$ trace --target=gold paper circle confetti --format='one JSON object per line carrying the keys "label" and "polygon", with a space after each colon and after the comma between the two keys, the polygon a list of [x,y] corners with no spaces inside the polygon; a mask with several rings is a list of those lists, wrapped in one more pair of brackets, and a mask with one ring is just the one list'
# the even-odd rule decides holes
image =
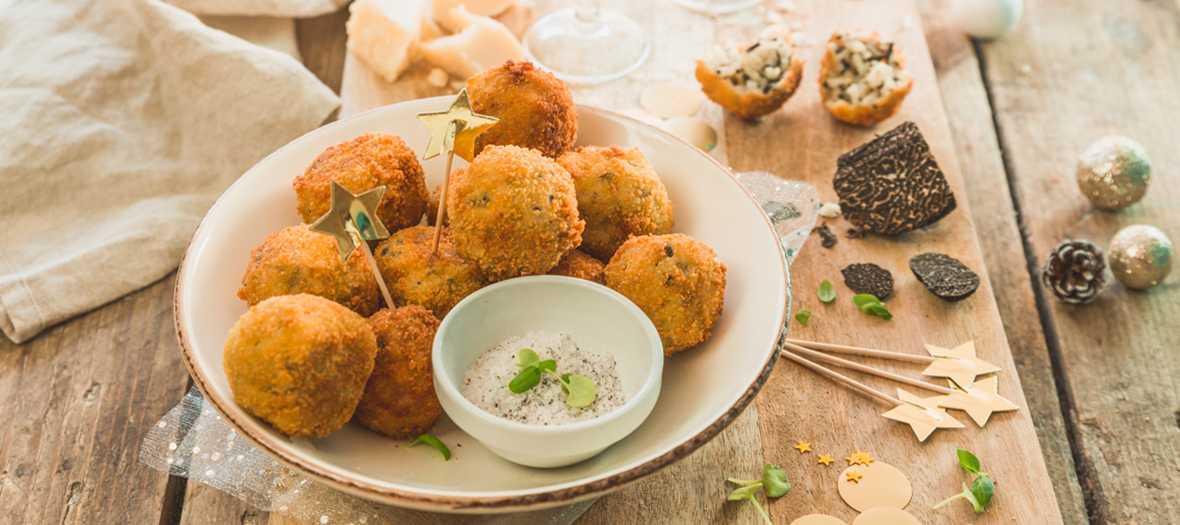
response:
{"label": "gold paper circle confetti", "polygon": [[[887,506],[902,509],[908,504],[912,496],[912,485],[904,473],[889,464],[877,461],[867,465],[852,465],[838,476],[838,490],[840,495],[849,506],[861,512],[877,507]],[[857,482],[847,481],[847,473],[854,470],[862,476]]]}
{"label": "gold paper circle confetti", "polygon": [[1109,211],[1119,210],[1131,205],[1143,198],[1150,182],[1151,163],[1144,148],[1132,139],[1119,136],[1110,136],[1097,141],[1087,148],[1079,159],[1077,174],[1079,187],[1084,195],[1098,208]]}
{"label": "gold paper circle confetti", "polygon": [[675,117],[664,122],[664,130],[686,141],[701,150],[707,152],[716,147],[717,135],[714,129],[703,121],[693,117]]}
{"label": "gold paper circle confetti", "polygon": [[863,512],[854,520],[852,525],[920,525],[920,523],[916,518],[905,511],[894,507],[876,507]]}
{"label": "gold paper circle confetti", "polygon": [[845,522],[837,518],[828,515],[816,514],[811,514],[809,515],[803,516],[791,522],[790,525],[849,525]]}
{"label": "gold paper circle confetti", "polygon": [[701,105],[701,95],[698,90],[670,82],[662,82],[650,85],[642,92],[640,101],[643,108],[652,114],[662,118],[685,117],[693,115],[698,111]]}
{"label": "gold paper circle confetti", "polygon": [[1157,228],[1146,225],[1133,225],[1120,230],[1111,240],[1109,248],[1109,265],[1116,278],[1126,286],[1135,289],[1145,289],[1159,284],[1170,273],[1174,251],[1172,243],[1164,233]]}

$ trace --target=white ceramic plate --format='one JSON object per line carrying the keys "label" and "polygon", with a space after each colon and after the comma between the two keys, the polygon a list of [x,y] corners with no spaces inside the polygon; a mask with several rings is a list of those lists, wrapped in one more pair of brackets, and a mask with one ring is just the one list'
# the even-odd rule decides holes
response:
{"label": "white ceramic plate", "polygon": [[[176,328],[185,361],[199,389],[229,423],[268,454],[311,477],[369,499],[423,510],[480,513],[534,509],[563,504],[611,492],[683,458],[718,434],[754,399],[777,359],[776,348],[789,308],[787,268],[778,241],[764,212],[732,175],[712,158],[671,135],[634,120],[597,108],[579,106],[579,145],[619,145],[640,148],[660,176],[675,207],[675,232],[685,233],[711,246],[728,268],[724,310],[709,341],[666,360],[661,397],[647,420],[632,434],[586,462],[558,469],[534,469],[515,465],[491,453],[443,417],[431,433],[450,446],[455,458],[445,463],[421,448],[408,449],[402,444],[351,424],[323,439],[293,442],[235,404],[222,367],[222,349],[230,328],[247,308],[235,295],[252,249],[261,244],[269,233],[300,223],[292,181],[326,148],[370,131],[399,135],[420,155],[430,134],[414,116],[419,112],[444,110],[452,99],[444,97],[407,102],[370,111],[315,130],[283,147],[251,169],[219,198],[194,235],[179,270],[175,303]],[[429,189],[441,182],[445,159],[439,157],[423,163]]]}

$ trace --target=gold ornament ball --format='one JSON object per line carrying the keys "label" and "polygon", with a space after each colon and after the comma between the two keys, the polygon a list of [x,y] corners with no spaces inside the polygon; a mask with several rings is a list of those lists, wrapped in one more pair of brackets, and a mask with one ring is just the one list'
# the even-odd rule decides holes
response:
{"label": "gold ornament ball", "polygon": [[1087,148],[1079,159],[1077,174],[1079,187],[1084,195],[1098,208],[1109,211],[1116,211],[1129,206],[1142,199],[1146,193],[1150,180],[1151,162],[1144,148],[1132,139],[1120,136],[1109,136],[1095,142]]}
{"label": "gold ornament ball", "polygon": [[1161,283],[1171,270],[1174,251],[1172,243],[1165,234],[1156,227],[1145,225],[1133,225],[1120,230],[1111,240],[1108,252],[1109,256],[1109,265],[1116,278],[1126,286],[1133,289],[1146,289]]}

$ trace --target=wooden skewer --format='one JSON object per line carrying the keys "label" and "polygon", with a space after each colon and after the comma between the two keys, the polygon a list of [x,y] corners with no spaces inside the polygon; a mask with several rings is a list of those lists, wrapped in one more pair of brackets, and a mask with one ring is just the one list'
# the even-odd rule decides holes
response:
{"label": "wooden skewer", "polygon": [[387,306],[391,311],[395,306],[383,277],[378,267],[375,259],[368,245],[367,241],[354,237],[359,239],[359,245],[362,249],[364,255],[369,265],[371,270],[375,276],[381,292]]}
{"label": "wooden skewer", "polygon": [[878,350],[825,343],[820,343],[794,339],[786,339],[783,341],[809,348],[819,350],[825,350],[840,353],[867,356],[893,360],[927,364],[932,363],[937,359],[933,357]]}
{"label": "wooden skewer", "polygon": [[795,354],[791,352],[784,350],[781,355],[793,361],[833,380],[848,386],[892,405],[897,406],[903,404],[900,400],[876,390],[853,379],[838,373]]}
{"label": "wooden skewer", "polygon": [[957,392],[949,388],[899,375],[840,358],[814,351],[785,341],[783,346],[797,353],[833,363],[843,367],[874,375],[918,387],[949,395]]}
{"label": "wooden skewer", "polygon": [[465,125],[462,121],[455,120],[450,122],[444,141],[443,149],[447,152],[444,180],[441,186],[439,204],[436,219],[436,226],[433,238],[432,249],[431,254],[437,254],[444,221],[448,189],[454,155],[454,145],[455,137],[461,132]]}

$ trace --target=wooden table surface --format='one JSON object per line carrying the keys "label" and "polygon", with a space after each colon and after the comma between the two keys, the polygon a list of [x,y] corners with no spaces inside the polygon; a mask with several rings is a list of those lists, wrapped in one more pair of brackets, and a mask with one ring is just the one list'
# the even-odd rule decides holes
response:
{"label": "wooden table surface", "polygon": [[[983,296],[982,316],[998,314],[1018,373],[1027,412],[1006,421],[1003,413],[984,432],[971,427],[968,442],[945,439],[938,450],[1001,434],[1030,414],[1044,464],[1032,460],[1027,483],[998,483],[995,503],[976,523],[1053,523],[1059,516],[1064,523],[1172,523],[1180,510],[1180,356],[1174,348],[1180,301],[1176,275],[1149,292],[1131,292],[1114,283],[1096,304],[1076,308],[1059,303],[1036,283],[1043,255],[1062,238],[1086,237],[1103,246],[1120,227],[1138,223],[1155,224],[1176,239],[1179,235],[1180,148],[1176,148],[1180,110],[1180,1],[1044,0],[1026,3],[1024,18],[1013,33],[996,42],[971,42],[952,24],[947,0],[917,0],[914,26],[924,33],[938,86],[927,95],[943,105],[937,117],[917,115],[923,128],[944,126],[946,157],[958,158],[957,194],[967,209],[977,239],[962,241],[979,248],[994,299]],[[181,399],[189,383],[175,340],[171,309],[172,277],[55,328],[21,346],[0,339],[0,458],[0,523],[291,523],[255,510],[220,492],[151,470],[136,461],[147,428]],[[596,502],[578,523],[759,523],[751,509],[723,502],[726,487],[717,481],[737,465],[796,461],[787,441],[822,435],[824,425],[787,411],[782,404],[799,402],[781,385],[801,381],[847,403],[871,402],[781,362],[757,403],[703,450],[661,473]],[[1077,155],[1095,139],[1114,133],[1135,137],[1153,155],[1155,181],[1145,201],[1117,214],[1095,211],[1075,188],[1073,173]],[[343,11],[296,24],[305,65],[348,100],[358,99],[355,68],[346,75],[343,25],[348,15]],[[776,169],[787,158],[750,149],[752,129],[741,122],[719,121],[728,162],[737,169]],[[876,6],[883,1],[796,2],[818,21],[862,4]],[[775,523],[785,525],[810,506],[791,495],[768,506]],[[819,310],[803,277],[796,279],[797,305]],[[936,522],[965,523],[976,518],[959,507]],[[912,477],[923,478],[931,466],[893,462]],[[823,249],[810,240],[803,255],[818,261]],[[838,508],[824,495],[809,507],[822,511]],[[823,437],[841,452],[854,444]],[[806,172],[830,171],[832,158]],[[882,426],[900,444],[905,432]],[[916,301],[906,308],[914,316],[927,303]],[[858,243],[842,238],[834,253]],[[812,39],[822,38],[827,27],[819,22]],[[900,12],[915,8],[909,1],[897,1]],[[1032,510],[1013,508],[1015,502],[1043,507]],[[983,463],[1011,461],[981,454]],[[951,486],[916,490],[954,492]],[[669,0],[652,0],[662,10]],[[807,480],[794,490],[809,491]]]}

